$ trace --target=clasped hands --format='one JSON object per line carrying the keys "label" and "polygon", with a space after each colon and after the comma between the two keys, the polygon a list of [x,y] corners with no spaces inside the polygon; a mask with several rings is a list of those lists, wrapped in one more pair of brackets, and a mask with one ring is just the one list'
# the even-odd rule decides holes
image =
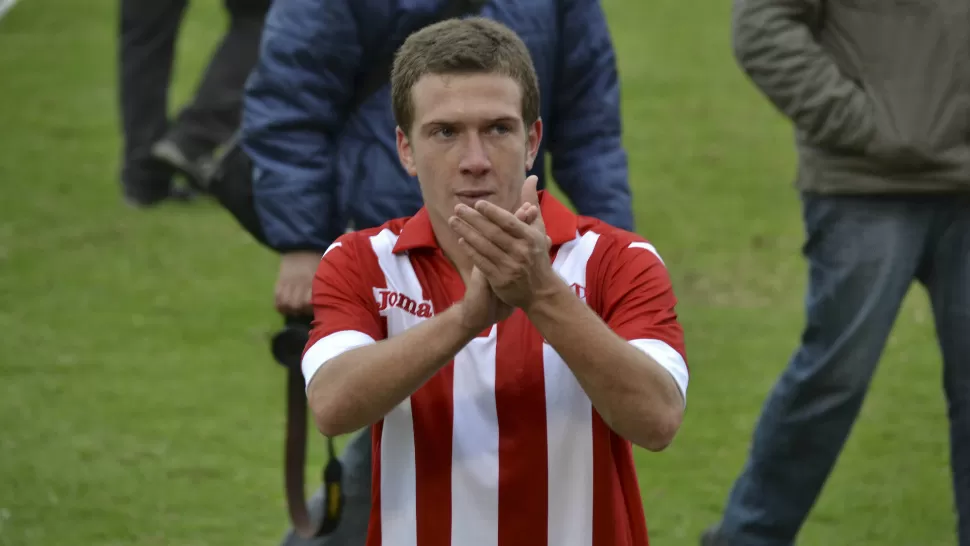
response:
{"label": "clasped hands", "polygon": [[552,268],[549,255],[551,241],[546,234],[539,207],[536,187],[537,177],[529,176],[523,185],[522,204],[514,214],[484,200],[477,202],[473,208],[463,204],[456,205],[455,214],[449,220],[449,226],[459,238],[459,246],[474,265],[470,278],[466,282],[466,292],[463,302],[463,323],[471,329],[483,329],[508,317],[516,307],[527,311],[533,303],[564,285]]}

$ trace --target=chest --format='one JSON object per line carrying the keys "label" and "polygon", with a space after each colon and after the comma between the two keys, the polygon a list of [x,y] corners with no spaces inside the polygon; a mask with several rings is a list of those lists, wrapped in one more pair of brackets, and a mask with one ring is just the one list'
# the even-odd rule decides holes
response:
{"label": "chest", "polygon": [[[471,401],[471,408],[476,406],[475,400],[489,400],[491,404],[516,412],[532,406],[544,407],[547,393],[552,390],[571,392],[581,395],[575,384],[575,379],[560,355],[543,338],[524,312],[516,310],[509,318],[484,331],[466,346],[439,372],[426,389],[438,392],[446,405],[459,405],[460,400]],[[373,288],[373,297],[388,338],[395,337],[443,312],[464,297],[465,287],[459,275],[440,253],[385,255],[380,264],[383,275],[383,286]],[[553,265],[559,276],[576,290],[577,295],[585,299],[586,268],[580,252],[571,252],[573,244],[569,244],[556,255]]]}

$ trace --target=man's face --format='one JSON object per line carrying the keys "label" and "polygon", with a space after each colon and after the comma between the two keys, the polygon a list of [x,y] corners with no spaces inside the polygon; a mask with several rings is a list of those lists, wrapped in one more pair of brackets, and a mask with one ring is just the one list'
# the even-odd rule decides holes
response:
{"label": "man's face", "polygon": [[538,150],[542,128],[540,120],[525,128],[522,116],[521,88],[513,78],[497,74],[473,74],[469,75],[425,75],[412,87],[413,123],[409,136],[397,129],[397,142],[400,159],[410,175],[417,175],[428,212],[437,222],[444,222],[452,215],[457,204],[462,202],[472,207],[477,200],[485,200],[513,212],[519,205],[522,186],[527,172],[532,166]]}

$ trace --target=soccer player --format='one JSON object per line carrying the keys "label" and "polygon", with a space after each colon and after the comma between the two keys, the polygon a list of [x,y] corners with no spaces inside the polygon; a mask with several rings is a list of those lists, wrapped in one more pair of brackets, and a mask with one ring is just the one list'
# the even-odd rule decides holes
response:
{"label": "soccer player", "polygon": [[573,213],[525,175],[536,158],[542,136],[537,78],[528,50],[518,36],[502,24],[481,18],[446,20],[411,35],[397,53],[391,80],[398,154],[403,167],[418,180],[425,205],[415,215],[342,236],[323,254],[313,286],[314,327],[302,361],[308,399],[318,429],[327,436],[343,434],[373,425],[373,483],[368,545],[554,546],[645,545],[649,542],[632,453],[632,443],[656,452],[668,446],[682,423],[688,379],[683,333],[675,311],[676,301],[665,265],[652,245],[637,235]]}

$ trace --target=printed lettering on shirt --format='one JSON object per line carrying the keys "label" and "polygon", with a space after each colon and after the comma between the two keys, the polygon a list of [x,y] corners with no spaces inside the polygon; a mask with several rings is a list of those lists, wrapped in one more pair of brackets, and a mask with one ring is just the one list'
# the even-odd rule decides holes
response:
{"label": "printed lettering on shirt", "polygon": [[396,291],[374,288],[373,291],[380,315],[385,317],[389,315],[390,309],[400,309],[409,314],[421,318],[429,318],[435,315],[432,303],[429,300],[419,301],[404,294]]}

